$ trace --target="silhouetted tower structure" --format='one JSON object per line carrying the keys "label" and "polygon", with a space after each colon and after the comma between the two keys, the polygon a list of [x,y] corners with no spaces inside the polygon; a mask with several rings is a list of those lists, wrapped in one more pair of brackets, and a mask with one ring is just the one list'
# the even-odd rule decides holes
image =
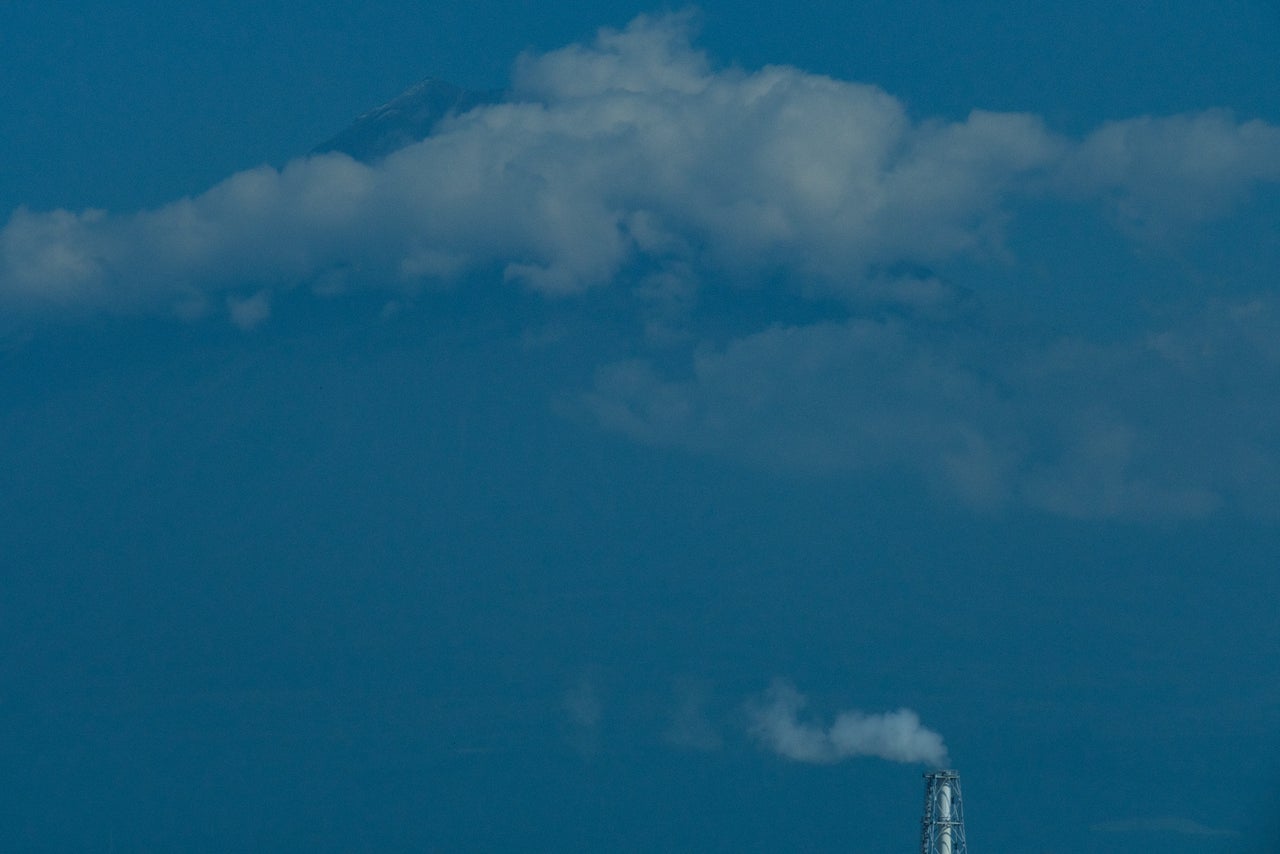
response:
{"label": "silhouetted tower structure", "polygon": [[941,770],[925,773],[926,786],[921,839],[921,854],[967,854],[963,813],[963,804],[958,772],[951,770]]}

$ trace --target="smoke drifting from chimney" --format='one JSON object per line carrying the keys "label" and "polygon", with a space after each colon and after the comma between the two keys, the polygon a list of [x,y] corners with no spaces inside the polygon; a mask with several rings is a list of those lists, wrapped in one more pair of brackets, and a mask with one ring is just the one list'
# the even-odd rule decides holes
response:
{"label": "smoke drifting from chimney", "polygon": [[935,767],[946,767],[948,763],[947,751],[941,735],[923,726],[914,710],[904,709],[881,714],[868,714],[855,710],[841,712],[829,727],[800,720],[800,714],[807,705],[807,698],[785,680],[775,680],[763,697],[749,704],[750,731],[763,745],[783,757],[795,761],[822,764],[832,764],[848,758],[871,756],[904,763],[920,763]]}

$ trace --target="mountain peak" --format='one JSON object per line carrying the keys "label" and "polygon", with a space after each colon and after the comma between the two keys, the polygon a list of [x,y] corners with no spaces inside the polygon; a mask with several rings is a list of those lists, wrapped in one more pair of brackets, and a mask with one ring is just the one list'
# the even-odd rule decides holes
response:
{"label": "mountain peak", "polygon": [[448,116],[462,114],[478,106],[499,102],[503,94],[500,90],[474,91],[464,89],[446,81],[429,77],[415,84],[388,102],[361,115],[348,127],[313,150],[314,154],[339,151],[365,162],[376,161],[397,150],[429,136],[439,122]]}

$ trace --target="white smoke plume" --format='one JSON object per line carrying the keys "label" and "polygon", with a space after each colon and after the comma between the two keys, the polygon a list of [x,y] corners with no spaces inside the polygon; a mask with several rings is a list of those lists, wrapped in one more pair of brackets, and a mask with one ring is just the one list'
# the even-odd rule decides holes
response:
{"label": "white smoke plume", "polygon": [[764,696],[749,705],[750,731],[762,744],[782,757],[796,761],[819,764],[832,764],[848,758],[871,756],[904,763],[921,763],[934,767],[945,767],[948,763],[947,751],[941,735],[923,726],[916,712],[905,708],[881,714],[869,714],[855,710],[841,712],[829,727],[801,720],[800,715],[807,705],[807,698],[788,682],[776,679]]}

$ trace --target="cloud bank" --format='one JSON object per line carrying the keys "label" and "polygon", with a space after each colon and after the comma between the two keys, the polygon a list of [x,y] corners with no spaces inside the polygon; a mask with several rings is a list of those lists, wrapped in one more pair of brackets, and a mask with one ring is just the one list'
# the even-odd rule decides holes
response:
{"label": "cloud bank", "polygon": [[1180,518],[1204,516],[1229,499],[1263,513],[1280,505],[1280,452],[1273,437],[1280,415],[1280,299],[1263,298],[1210,304],[1197,318],[1106,345],[1068,335],[1046,341],[1018,342],[1007,329],[939,328],[898,319],[866,319],[774,326],[695,353],[689,370],[669,378],[649,360],[630,360],[601,367],[587,403],[601,422],[638,440],[746,460],[771,468],[821,473],[893,469],[910,472],[942,494],[953,496],[976,508],[1031,506],[1059,515],[1087,518]]}
{"label": "cloud bank", "polygon": [[432,136],[370,165],[333,153],[238,173],[202,194],[138,213],[16,210],[0,233],[0,302],[12,309],[197,312],[216,291],[352,284],[402,290],[482,272],[549,295],[610,285],[635,265],[729,276],[744,283],[780,277],[807,291],[847,294],[866,287],[871,272],[905,262],[922,263],[998,251],[1007,202],[1029,194],[1101,196],[1111,200],[1121,215],[1148,224],[1217,213],[1259,182],[1280,180],[1280,129],[1217,112],[1161,119],[1147,117],[1105,125],[1079,142],[1054,133],[1035,115],[974,111],[964,121],[914,120],[899,100],[872,86],[836,80],[789,67],[717,68],[691,44],[688,17],[639,18],[622,31],[602,30],[595,41],[518,61],[509,103],[482,106],[442,124]]}
{"label": "cloud bank", "polygon": [[867,714],[857,711],[841,712],[829,727],[800,720],[800,714],[807,705],[807,699],[788,683],[776,680],[763,697],[749,705],[750,730],[761,744],[784,758],[805,763],[829,764],[856,757],[876,757],[896,762],[925,764],[934,767],[945,767],[948,763],[947,751],[941,736],[923,726],[917,714],[907,709],[881,714]]}
{"label": "cloud bank", "polygon": [[[1280,128],[1220,111],[1110,121],[1077,139],[1055,132],[1037,115],[975,110],[961,121],[913,117],[902,102],[878,88],[779,66],[750,70],[717,66],[692,44],[689,16],[639,17],[623,30],[602,30],[593,42],[519,59],[507,99],[445,120],[426,138],[370,164],[333,152],[237,173],[202,194],[141,212],[16,210],[0,231],[0,318],[57,317],[97,312],[169,314],[188,319],[218,313],[245,331],[270,323],[279,292],[304,287],[325,294],[370,287],[399,298],[421,290],[498,282],[559,301],[604,288],[647,326],[628,358],[601,365],[583,401],[597,422],[640,441],[778,468],[826,473],[896,470],[978,508],[1028,507],[1074,517],[1196,518],[1230,503],[1269,513],[1280,507],[1280,395],[1280,301],[1273,295],[1207,299],[1197,310],[1103,342],[1067,330],[1032,336],[992,312],[980,277],[962,290],[930,270],[955,261],[995,269],[1007,255],[1003,235],[1027,207],[1097,205],[1132,238],[1167,237],[1229,212],[1259,187],[1280,182]],[[697,323],[699,300],[727,305],[763,292],[778,305],[808,305],[804,321],[781,312],[745,323]]]}

